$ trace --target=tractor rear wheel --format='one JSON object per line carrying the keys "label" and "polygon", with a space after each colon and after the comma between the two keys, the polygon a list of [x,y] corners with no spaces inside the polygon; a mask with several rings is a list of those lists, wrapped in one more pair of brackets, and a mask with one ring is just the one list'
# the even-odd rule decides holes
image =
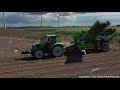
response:
{"label": "tractor rear wheel", "polygon": [[44,52],[41,50],[37,50],[34,54],[33,56],[37,59],[40,59],[44,57]]}
{"label": "tractor rear wheel", "polygon": [[110,49],[109,44],[103,44],[102,47],[102,51],[104,52],[108,52]]}
{"label": "tractor rear wheel", "polygon": [[52,55],[56,57],[61,57],[63,54],[63,47],[61,46],[56,46],[54,47],[53,47],[52,51]]}

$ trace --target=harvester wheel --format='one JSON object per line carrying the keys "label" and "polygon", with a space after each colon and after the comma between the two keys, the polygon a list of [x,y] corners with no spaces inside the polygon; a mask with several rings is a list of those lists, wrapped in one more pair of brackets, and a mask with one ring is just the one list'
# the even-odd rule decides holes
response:
{"label": "harvester wheel", "polygon": [[63,47],[61,46],[56,46],[54,47],[53,47],[52,51],[52,55],[56,57],[61,57],[63,54]]}
{"label": "harvester wheel", "polygon": [[104,52],[108,52],[110,49],[109,44],[103,44],[102,47],[102,51]]}
{"label": "harvester wheel", "polygon": [[44,57],[44,52],[41,50],[37,50],[34,54],[33,56],[37,59],[40,59]]}

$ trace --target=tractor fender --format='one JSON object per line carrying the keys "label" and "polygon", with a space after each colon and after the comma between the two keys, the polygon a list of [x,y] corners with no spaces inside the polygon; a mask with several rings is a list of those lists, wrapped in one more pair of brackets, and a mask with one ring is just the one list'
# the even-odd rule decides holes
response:
{"label": "tractor fender", "polygon": [[55,43],[51,48],[52,50],[55,46],[59,46],[63,47],[65,45],[61,42],[57,42],[59,43]]}
{"label": "tractor fender", "polygon": [[51,49],[52,49],[57,46],[61,46],[63,49],[63,45],[59,44],[56,44],[52,46]]}

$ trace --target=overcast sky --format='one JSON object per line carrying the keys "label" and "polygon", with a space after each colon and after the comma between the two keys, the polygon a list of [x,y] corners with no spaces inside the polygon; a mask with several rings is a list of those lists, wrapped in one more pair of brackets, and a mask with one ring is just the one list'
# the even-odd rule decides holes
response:
{"label": "overcast sky", "polygon": [[[57,18],[59,15],[60,19],[60,26],[78,26],[93,25],[97,20],[102,21],[108,21],[108,20],[113,24],[111,25],[115,25],[120,24],[120,12],[43,12],[43,26],[57,26],[58,24],[58,18]],[[41,12],[5,12],[5,18],[7,26],[19,26],[17,27],[22,26],[41,26]],[[3,27],[3,12],[0,12],[0,27]]]}

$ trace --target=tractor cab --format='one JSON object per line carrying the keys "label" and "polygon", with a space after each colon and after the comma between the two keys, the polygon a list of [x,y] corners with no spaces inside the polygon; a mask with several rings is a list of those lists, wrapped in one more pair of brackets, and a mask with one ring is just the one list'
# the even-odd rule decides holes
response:
{"label": "tractor cab", "polygon": [[55,43],[59,41],[58,36],[59,35],[46,35],[42,37],[41,42],[46,43]]}
{"label": "tractor cab", "polygon": [[42,36],[41,42],[40,42],[45,49],[45,50],[49,52],[50,50],[51,52],[52,47],[57,43],[62,42],[58,39],[58,35],[44,35],[46,36]]}

